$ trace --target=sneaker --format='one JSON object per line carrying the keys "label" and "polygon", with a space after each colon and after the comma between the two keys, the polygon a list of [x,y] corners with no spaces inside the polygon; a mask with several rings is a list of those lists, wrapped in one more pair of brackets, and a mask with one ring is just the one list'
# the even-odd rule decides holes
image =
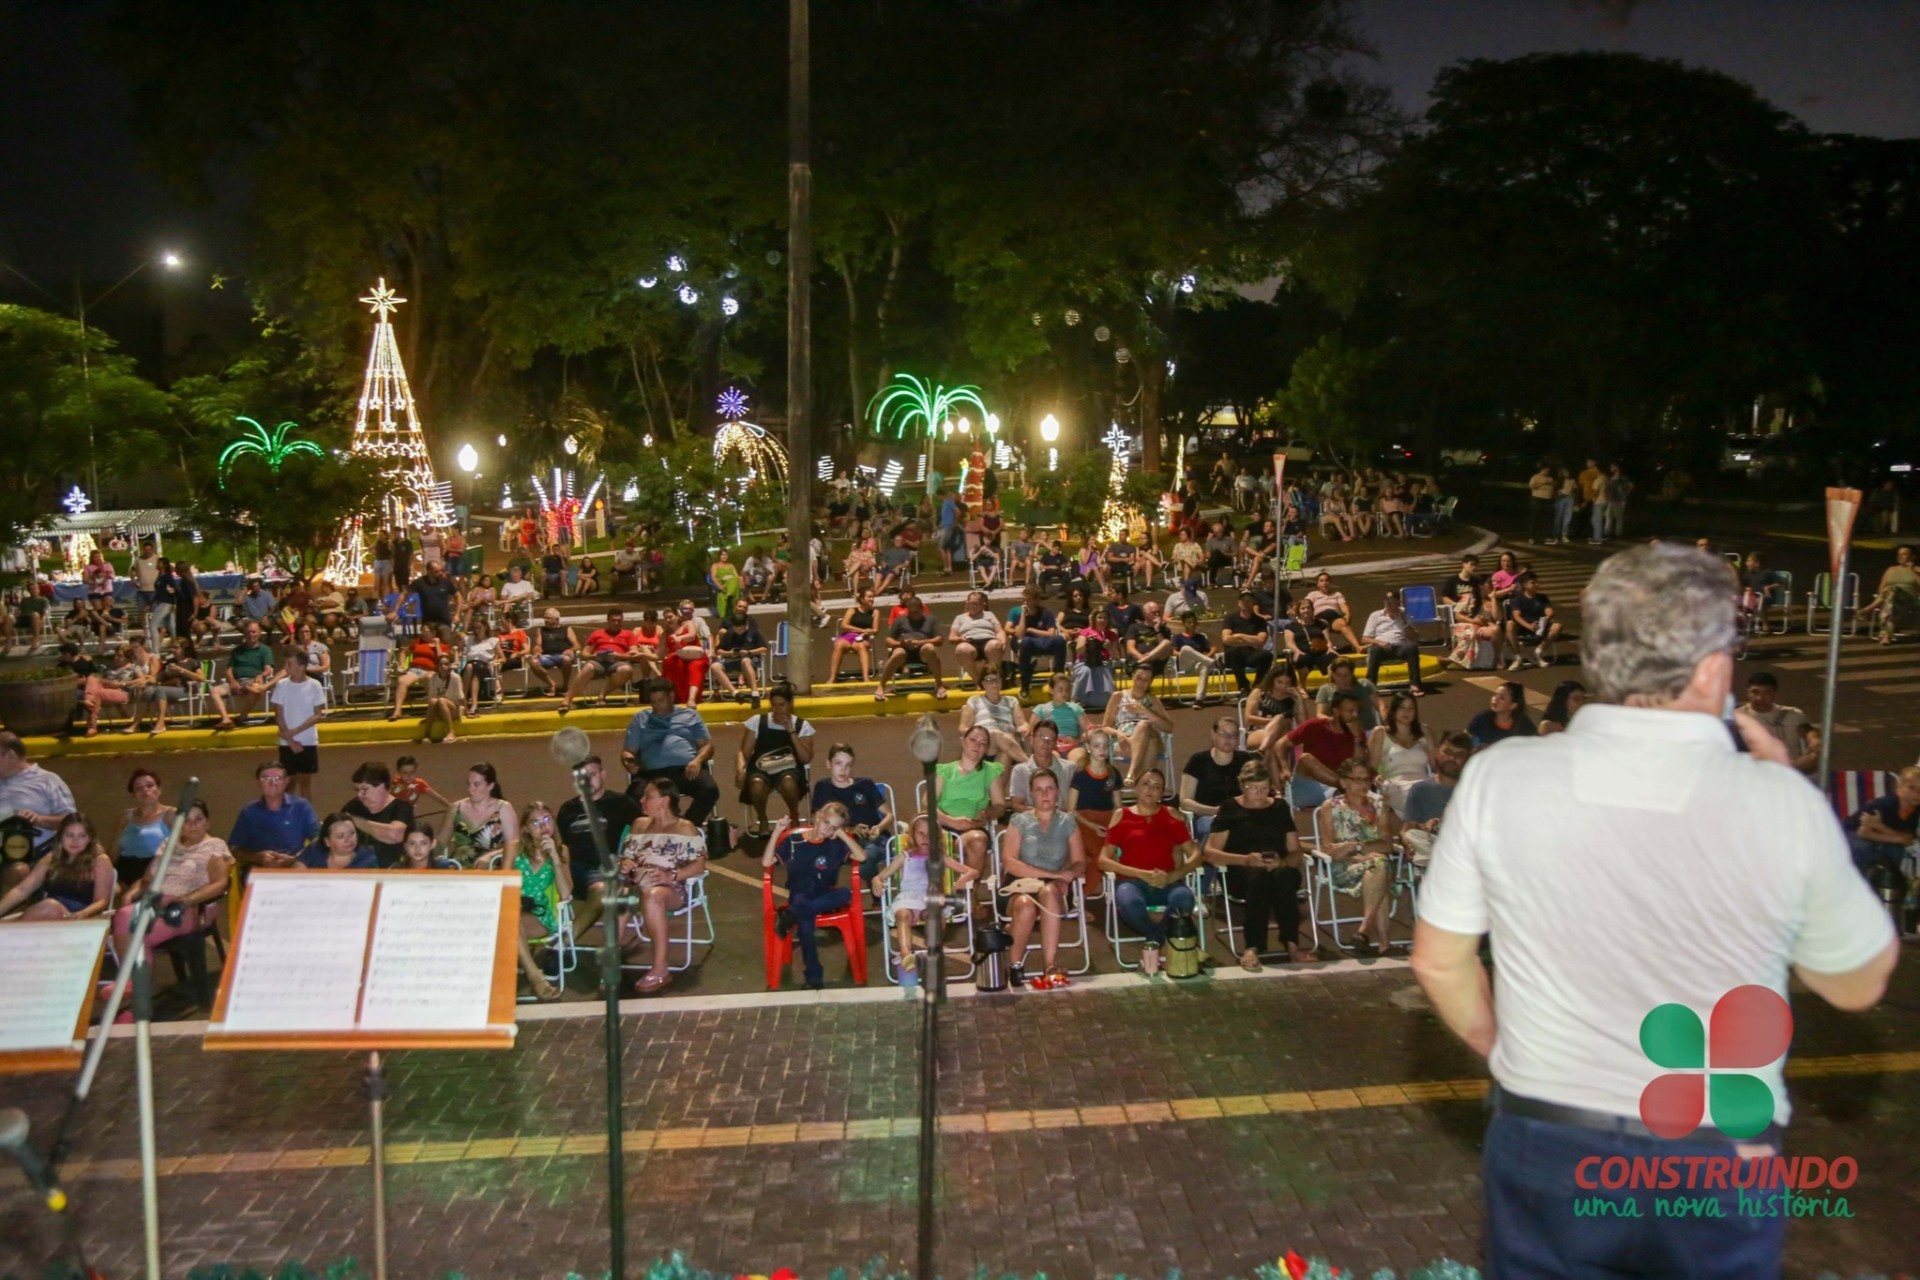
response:
{"label": "sneaker", "polygon": [[902,970],[899,984],[906,998],[912,999],[917,997],[920,984],[920,978],[916,967]]}
{"label": "sneaker", "polygon": [[1517,655],[1508,662],[1506,670],[1511,671],[1519,671],[1526,663],[1526,659],[1522,656]]}
{"label": "sneaker", "polygon": [[1541,646],[1536,652],[1535,659],[1536,665],[1543,668],[1554,664],[1556,659],[1550,646]]}

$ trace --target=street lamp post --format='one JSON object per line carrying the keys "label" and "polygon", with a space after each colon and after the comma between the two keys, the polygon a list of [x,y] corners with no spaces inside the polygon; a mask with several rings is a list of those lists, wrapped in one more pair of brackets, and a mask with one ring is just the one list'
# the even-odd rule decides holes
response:
{"label": "street lamp post", "polygon": [[[177,269],[184,264],[180,256],[167,250],[157,257],[142,260],[112,285],[90,300],[85,297],[79,270],[75,271],[73,302],[76,319],[80,327],[80,353],[84,387],[88,401],[87,428],[87,456],[89,490],[99,501],[100,493],[95,446],[95,431],[91,412],[90,359],[87,316],[89,309],[97,306],[143,271],[157,264],[169,270]],[[59,301],[50,291],[9,263],[0,262],[5,269],[51,300]]]}
{"label": "street lamp post", "polygon": [[468,480],[465,508],[471,513],[480,463],[479,455],[472,442],[462,444],[456,455],[456,462],[460,469],[467,474]]}

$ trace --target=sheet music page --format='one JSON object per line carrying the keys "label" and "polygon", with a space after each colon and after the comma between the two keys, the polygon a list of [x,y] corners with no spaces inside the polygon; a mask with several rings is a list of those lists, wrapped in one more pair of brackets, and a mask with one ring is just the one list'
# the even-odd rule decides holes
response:
{"label": "sheet music page", "polygon": [[87,920],[0,925],[0,1052],[73,1048],[75,1030],[109,923],[105,917]]}
{"label": "sheet music page", "polygon": [[445,873],[432,873],[418,877],[395,877],[384,880],[358,1026],[364,1030],[449,1031],[487,1028],[503,892],[512,882],[499,876],[466,878]]}
{"label": "sheet music page", "polygon": [[228,1032],[351,1031],[354,1027],[376,880],[327,872],[279,872],[254,876],[249,885],[250,901],[236,956],[223,1029]]}

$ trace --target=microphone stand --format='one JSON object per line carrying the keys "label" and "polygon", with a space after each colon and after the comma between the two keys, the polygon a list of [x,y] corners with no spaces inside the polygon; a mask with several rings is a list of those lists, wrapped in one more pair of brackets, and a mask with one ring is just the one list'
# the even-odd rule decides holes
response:
{"label": "microphone stand", "polygon": [[[918,1168],[917,1280],[934,1280],[934,1206],[936,1163],[938,1062],[938,1007],[945,999],[945,942],[948,900],[944,890],[927,894],[925,925],[926,948],[921,963],[921,1007]],[[931,856],[942,864],[943,876],[932,884],[944,886],[944,834],[938,824],[936,809],[936,766],[944,743],[934,715],[925,713],[909,740],[910,753],[922,763]]]}
{"label": "microphone stand", "polygon": [[96,1033],[93,1037],[48,1158],[50,1176],[55,1176],[70,1147],[73,1124],[91,1089],[122,1002],[131,983],[135,1026],[145,1264],[147,1280],[161,1280],[160,1241],[151,1041],[152,999],[151,965],[145,951],[145,941],[159,912],[159,891],[176,851],[185,815],[197,794],[200,779],[191,776],[181,788],[172,822],[151,863],[145,890],[133,901],[128,954],[120,957],[119,968]]}
{"label": "microphone stand", "polygon": [[621,964],[619,930],[622,911],[637,904],[637,899],[614,887],[616,867],[607,836],[604,820],[594,801],[585,763],[572,766],[570,772],[585,814],[596,852],[609,875],[601,916],[603,935],[600,964],[605,1003],[605,1043],[607,1098],[609,1211],[611,1280],[625,1280],[624,1129],[622,1091],[622,1046],[619,1003]]}

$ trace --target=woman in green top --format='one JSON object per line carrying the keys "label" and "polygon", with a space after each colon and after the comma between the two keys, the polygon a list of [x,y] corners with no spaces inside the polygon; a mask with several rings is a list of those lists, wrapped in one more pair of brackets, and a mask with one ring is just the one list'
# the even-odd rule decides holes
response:
{"label": "woman in green top", "polygon": [[730,562],[729,552],[723,549],[718,552],[716,561],[710,566],[709,573],[716,593],[715,616],[721,620],[731,616],[733,604],[741,595],[741,580],[737,567]]}
{"label": "woman in green top", "polygon": [[988,826],[1007,811],[1005,765],[985,759],[992,743],[986,727],[977,725],[962,735],[959,760],[941,763],[936,770],[936,808],[942,828],[956,836],[963,861],[978,875],[984,873],[989,847]]}
{"label": "woman in green top", "polygon": [[512,866],[522,875],[519,950],[521,967],[536,998],[544,1002],[559,1000],[561,993],[541,969],[530,944],[531,940],[552,939],[560,932],[559,903],[572,900],[573,889],[566,846],[558,840],[553,816],[542,803],[535,802],[524,812],[519,823],[524,836]]}

